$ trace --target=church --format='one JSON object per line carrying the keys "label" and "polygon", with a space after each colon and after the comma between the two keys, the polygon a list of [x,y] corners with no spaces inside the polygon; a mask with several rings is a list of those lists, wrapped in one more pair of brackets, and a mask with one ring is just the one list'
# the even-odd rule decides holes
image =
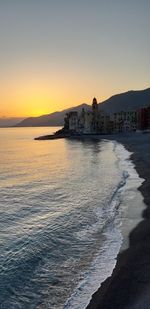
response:
{"label": "church", "polygon": [[110,116],[108,115],[100,109],[96,98],[93,98],[91,109],[86,109],[85,111],[84,107],[80,113],[76,111],[72,111],[67,114],[65,118],[65,123],[64,127],[68,130],[73,133],[82,134],[107,134],[111,133],[111,125]]}

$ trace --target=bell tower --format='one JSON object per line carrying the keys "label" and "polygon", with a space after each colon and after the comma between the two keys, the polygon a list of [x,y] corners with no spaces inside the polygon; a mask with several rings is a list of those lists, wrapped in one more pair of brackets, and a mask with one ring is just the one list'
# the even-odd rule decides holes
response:
{"label": "bell tower", "polygon": [[92,110],[93,112],[97,112],[98,110],[98,105],[97,100],[94,96],[92,103]]}
{"label": "bell tower", "polygon": [[93,133],[97,133],[99,128],[99,116],[98,105],[97,100],[94,96],[92,103],[92,131]]}

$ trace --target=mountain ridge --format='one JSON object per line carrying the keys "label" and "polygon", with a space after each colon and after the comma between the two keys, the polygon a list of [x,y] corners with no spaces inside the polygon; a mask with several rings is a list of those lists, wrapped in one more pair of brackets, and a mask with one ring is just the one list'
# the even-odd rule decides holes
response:
{"label": "mountain ridge", "polygon": [[101,103],[101,108],[107,112],[111,113],[114,112],[118,112],[122,110],[131,110],[137,109],[141,107],[148,106],[150,105],[150,88],[147,88],[143,90],[129,90],[129,91],[114,95],[107,99]]}
{"label": "mountain ridge", "polygon": [[[118,112],[124,110],[124,111],[129,110],[133,110],[146,106],[150,106],[150,88],[147,88],[143,90],[129,90],[129,91],[114,95],[100,103],[99,104],[100,108],[105,111],[105,112],[110,113]],[[91,106],[86,103],[83,103],[79,105],[74,107],[73,107],[60,111],[54,112],[50,114],[44,115],[37,117],[31,117],[27,118],[15,125],[16,127],[43,126],[62,126],[64,122],[64,118],[66,113],[72,110],[75,110],[79,112],[84,108],[87,109]]]}
{"label": "mountain ridge", "polygon": [[16,125],[15,126],[15,127],[30,126],[59,126],[63,125],[64,121],[65,114],[70,111],[75,110],[79,112],[84,108],[86,109],[90,107],[91,106],[85,103],[83,103],[79,105],[74,107],[71,107],[67,109],[60,111],[54,112],[50,114],[43,115],[38,117],[30,117],[25,119]]}

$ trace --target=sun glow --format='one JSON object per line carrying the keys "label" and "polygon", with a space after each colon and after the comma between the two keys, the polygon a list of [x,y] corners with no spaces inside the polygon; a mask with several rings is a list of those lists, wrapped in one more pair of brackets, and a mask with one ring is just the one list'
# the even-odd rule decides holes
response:
{"label": "sun glow", "polygon": [[43,80],[43,81],[35,79],[35,80],[31,79],[30,81],[25,80],[21,80],[11,81],[7,84],[7,88],[5,87],[1,87],[0,92],[0,101],[4,103],[0,107],[0,116],[11,117],[30,117],[39,116],[57,111],[66,108],[64,107],[69,107],[69,96],[68,99],[68,104],[66,103],[65,92],[65,86],[63,89],[63,85],[59,86],[59,91],[56,86],[57,85],[52,84],[50,80],[48,81]]}
{"label": "sun glow", "polygon": [[72,85],[74,85],[74,81],[68,81],[68,79],[65,81],[59,74],[57,79],[53,76],[49,76],[49,78],[46,78],[43,76],[40,78],[31,75],[29,80],[25,74],[21,74],[23,75],[14,79],[13,77],[6,81],[3,80],[0,87],[0,101],[4,103],[0,107],[0,117],[32,117],[39,116],[62,110],[69,107],[78,105],[83,102],[77,90],[75,93]]}

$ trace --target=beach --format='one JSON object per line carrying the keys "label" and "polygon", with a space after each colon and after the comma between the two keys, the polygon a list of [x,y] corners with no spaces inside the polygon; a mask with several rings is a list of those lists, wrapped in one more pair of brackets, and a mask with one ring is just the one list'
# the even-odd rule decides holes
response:
{"label": "beach", "polygon": [[125,308],[129,309],[131,308],[137,309],[150,308],[150,231],[150,134],[135,133],[130,135],[122,135],[106,137],[109,139],[113,139],[123,144],[128,151],[132,152],[131,159],[135,166],[135,168],[140,177],[144,179],[141,186],[137,189],[141,192],[146,207],[142,214],[142,219],[138,224],[129,234],[129,244],[128,248],[120,252],[117,258],[117,263],[111,276],[104,281],[98,291],[93,295],[90,303],[86,309],[121,309]]}

